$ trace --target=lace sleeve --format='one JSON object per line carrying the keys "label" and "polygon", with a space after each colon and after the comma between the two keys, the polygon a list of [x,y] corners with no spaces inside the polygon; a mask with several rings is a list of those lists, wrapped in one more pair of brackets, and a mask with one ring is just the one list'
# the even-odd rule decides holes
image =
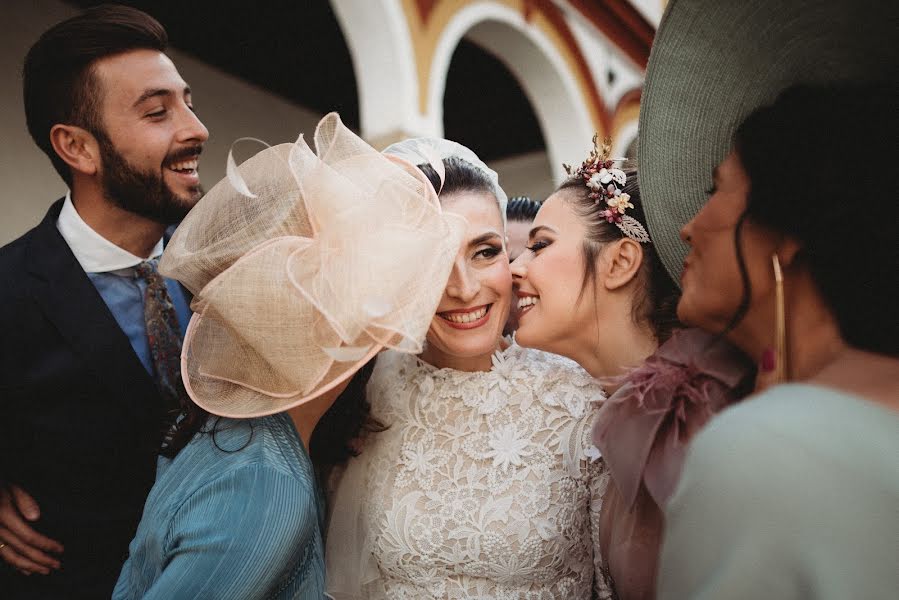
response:
{"label": "lace sleeve", "polygon": [[593,549],[594,579],[594,587],[593,598],[599,600],[611,600],[615,598],[612,583],[600,549],[600,528],[603,499],[609,482],[610,474],[602,458],[594,459],[588,458],[588,471],[590,495],[590,518],[591,538]]}

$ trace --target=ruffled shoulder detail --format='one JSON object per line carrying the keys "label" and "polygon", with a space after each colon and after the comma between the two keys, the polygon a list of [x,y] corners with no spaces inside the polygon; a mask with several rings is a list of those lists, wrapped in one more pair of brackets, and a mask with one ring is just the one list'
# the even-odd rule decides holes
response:
{"label": "ruffled shoulder detail", "polygon": [[593,428],[593,439],[608,464],[615,482],[629,507],[634,502],[642,481],[658,506],[663,507],[676,487],[690,439],[717,413],[740,398],[737,394],[739,385],[751,371],[752,365],[745,356],[725,341],[697,329],[685,329],[678,332],[641,366],[625,376],[621,387],[600,407]]}

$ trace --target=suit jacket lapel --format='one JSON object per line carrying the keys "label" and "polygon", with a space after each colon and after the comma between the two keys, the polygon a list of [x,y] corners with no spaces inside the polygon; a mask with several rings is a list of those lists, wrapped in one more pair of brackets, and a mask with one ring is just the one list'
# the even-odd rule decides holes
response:
{"label": "suit jacket lapel", "polygon": [[55,226],[62,204],[61,200],[54,204],[35,232],[28,249],[29,270],[32,276],[32,296],[72,349],[86,364],[98,381],[134,413],[141,418],[151,418],[162,414],[161,401],[153,381],[134,352],[126,335],[119,327],[104,301],[82,269]]}

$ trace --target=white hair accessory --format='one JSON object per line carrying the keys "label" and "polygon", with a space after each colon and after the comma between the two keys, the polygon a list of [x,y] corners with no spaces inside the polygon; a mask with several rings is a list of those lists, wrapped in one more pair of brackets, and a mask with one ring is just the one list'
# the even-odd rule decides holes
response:
{"label": "white hair accessory", "polygon": [[506,223],[506,209],[508,202],[507,196],[499,183],[498,174],[487,166],[472,150],[463,145],[456,142],[440,138],[421,137],[408,139],[388,146],[382,153],[397,157],[415,165],[430,164],[441,177],[442,182],[443,165],[442,160],[450,158],[458,158],[468,163],[485,174],[492,184],[502,217],[504,228]]}

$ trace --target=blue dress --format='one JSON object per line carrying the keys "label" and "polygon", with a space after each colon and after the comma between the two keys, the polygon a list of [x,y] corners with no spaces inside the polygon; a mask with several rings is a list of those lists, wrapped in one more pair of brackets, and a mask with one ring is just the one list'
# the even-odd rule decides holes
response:
{"label": "blue dress", "polygon": [[[285,599],[322,599],[324,587],[323,532],[324,522],[324,501],[309,458],[290,418],[284,413],[261,418],[243,420],[219,419],[214,436],[200,433],[172,460],[160,457],[156,482],[148,497],[141,520],[113,594],[113,599]],[[213,416],[206,429],[216,422]]]}

